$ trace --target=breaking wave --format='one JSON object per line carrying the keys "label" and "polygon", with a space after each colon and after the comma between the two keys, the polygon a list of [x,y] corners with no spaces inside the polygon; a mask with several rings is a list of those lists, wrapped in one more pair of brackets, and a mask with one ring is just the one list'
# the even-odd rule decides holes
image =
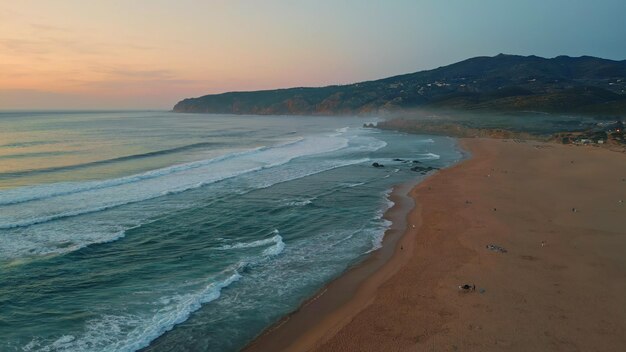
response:
{"label": "breaking wave", "polygon": [[96,351],[107,351],[132,352],[148,346],[150,342],[189,318],[189,316],[203,305],[219,298],[223,289],[238,281],[242,276],[238,271],[234,271],[224,279],[210,282],[200,289],[193,292],[164,297],[153,304],[159,307],[153,315],[148,317],[130,314],[126,315],[106,315],[88,322],[83,336],[65,335],[48,344],[41,340],[36,338],[23,347],[24,351],[42,352],[59,351],[74,351],[79,352]]}

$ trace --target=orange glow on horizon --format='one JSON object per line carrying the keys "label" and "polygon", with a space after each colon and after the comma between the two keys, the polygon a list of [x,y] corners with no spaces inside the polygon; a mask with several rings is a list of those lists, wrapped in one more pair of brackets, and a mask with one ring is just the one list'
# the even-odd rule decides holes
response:
{"label": "orange glow on horizon", "polygon": [[[208,16],[206,21],[185,20],[189,14],[165,14],[169,10],[176,10],[172,5],[148,8],[126,2],[30,1],[0,5],[0,109],[4,106],[28,107],[30,97],[48,94],[51,101],[58,100],[60,108],[68,100],[80,99],[93,106],[93,101],[102,100],[104,105],[118,101],[121,105],[152,106],[156,102],[161,107],[169,108],[180,98],[233,90],[251,90],[303,85],[321,85],[341,83],[340,71],[345,76],[350,70],[315,56],[316,46],[296,46],[287,32],[283,37],[273,31],[263,38],[263,30],[257,30],[258,40],[248,37],[258,23],[246,20],[236,28],[229,24],[225,16]],[[218,1],[211,3],[196,3],[208,13],[214,13],[223,3]]]}
{"label": "orange glow on horizon", "polygon": [[249,0],[0,0],[0,109],[25,108],[171,108],[179,99],[219,92],[352,83],[443,66],[472,57],[502,53],[551,57],[559,55],[591,55],[617,60],[626,59],[626,47],[621,44],[626,33],[621,16],[626,12],[626,1],[613,0],[596,3],[532,0],[514,2],[487,0],[472,2],[458,0],[447,2],[404,0],[385,1]]}

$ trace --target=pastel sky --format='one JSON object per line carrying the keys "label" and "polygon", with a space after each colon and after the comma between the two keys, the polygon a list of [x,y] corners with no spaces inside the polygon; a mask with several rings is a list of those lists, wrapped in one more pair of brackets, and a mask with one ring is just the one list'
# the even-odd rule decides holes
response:
{"label": "pastel sky", "polygon": [[169,109],[182,98],[226,91],[352,83],[442,66],[474,56],[504,53],[551,57],[563,54],[572,56],[589,55],[619,60],[626,60],[626,0],[620,0],[470,0],[310,0],[8,0],[0,0],[0,109]]}

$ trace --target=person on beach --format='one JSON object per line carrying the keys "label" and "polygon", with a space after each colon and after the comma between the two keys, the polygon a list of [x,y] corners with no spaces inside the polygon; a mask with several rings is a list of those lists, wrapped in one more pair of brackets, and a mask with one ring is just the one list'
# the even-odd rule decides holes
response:
{"label": "person on beach", "polygon": [[475,284],[465,284],[460,286],[459,285],[459,289],[463,290],[464,291],[475,291]]}

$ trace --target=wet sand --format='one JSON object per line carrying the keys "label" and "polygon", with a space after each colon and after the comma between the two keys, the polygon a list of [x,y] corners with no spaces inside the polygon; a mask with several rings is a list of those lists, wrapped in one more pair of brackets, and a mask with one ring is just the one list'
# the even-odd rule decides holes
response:
{"label": "wet sand", "polygon": [[[460,143],[474,155],[471,159],[438,173],[410,191],[416,203],[403,226],[385,240],[384,248],[364,263],[332,283],[313,300],[252,343],[247,349],[253,351],[503,351],[622,351],[626,343],[626,193],[626,154],[598,148],[487,139],[463,139]],[[461,292],[458,285],[475,283],[476,291]],[[490,243],[507,249],[504,254],[484,248]],[[411,202],[396,206],[398,213]]]}

